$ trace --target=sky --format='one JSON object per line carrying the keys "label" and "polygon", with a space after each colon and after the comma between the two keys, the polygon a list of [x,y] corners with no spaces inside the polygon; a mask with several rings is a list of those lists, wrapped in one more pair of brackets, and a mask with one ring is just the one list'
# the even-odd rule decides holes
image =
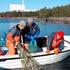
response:
{"label": "sky", "polygon": [[[49,8],[52,8],[58,6],[70,4],[70,0],[24,0],[25,7],[28,9],[30,9],[34,10],[32,9],[37,10],[45,7]],[[12,4],[21,4],[22,0],[0,0],[0,12],[4,12],[9,11],[9,5]]]}

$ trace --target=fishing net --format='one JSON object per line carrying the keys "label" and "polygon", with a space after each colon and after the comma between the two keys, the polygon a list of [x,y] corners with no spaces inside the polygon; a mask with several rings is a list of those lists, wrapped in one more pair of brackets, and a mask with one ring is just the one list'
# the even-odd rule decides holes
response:
{"label": "fishing net", "polygon": [[33,53],[37,52],[39,48],[38,48],[36,40],[31,40],[31,42],[30,42],[28,51],[32,53]]}
{"label": "fishing net", "polygon": [[31,55],[26,49],[21,47],[21,44],[18,44],[18,51],[20,52],[19,55],[21,59],[22,65],[23,66],[22,70],[40,70],[40,65],[37,61],[33,59]]}

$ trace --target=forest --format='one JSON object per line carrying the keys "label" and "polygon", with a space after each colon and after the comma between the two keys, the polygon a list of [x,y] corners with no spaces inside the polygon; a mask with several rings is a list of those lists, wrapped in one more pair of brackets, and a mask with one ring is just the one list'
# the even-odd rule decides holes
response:
{"label": "forest", "polygon": [[9,12],[10,11],[6,12],[2,12],[0,13],[0,17],[4,17],[8,18],[15,17],[32,17],[43,18],[56,17],[70,17],[70,4],[68,5],[55,7],[50,9],[50,8],[45,7],[39,10],[35,11],[25,12],[26,11],[22,12],[18,11],[18,12],[15,11]]}

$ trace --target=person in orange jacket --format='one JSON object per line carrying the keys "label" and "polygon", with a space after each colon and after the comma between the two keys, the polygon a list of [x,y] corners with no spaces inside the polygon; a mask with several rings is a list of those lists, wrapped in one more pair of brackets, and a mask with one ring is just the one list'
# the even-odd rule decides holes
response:
{"label": "person in orange jacket", "polygon": [[25,22],[24,21],[20,21],[19,24],[16,25],[12,28],[11,28],[7,34],[6,39],[6,45],[8,49],[8,51],[6,55],[14,55],[16,51],[15,50],[16,45],[20,42],[21,34],[22,29],[26,28],[25,27]]}
{"label": "person in orange jacket", "polygon": [[62,43],[63,45],[64,36],[64,32],[60,31],[59,32],[55,32],[53,37],[52,38],[52,42],[50,44],[50,49],[49,47],[48,52],[49,54],[52,49],[56,55],[57,54],[60,52],[61,52],[63,46]]}

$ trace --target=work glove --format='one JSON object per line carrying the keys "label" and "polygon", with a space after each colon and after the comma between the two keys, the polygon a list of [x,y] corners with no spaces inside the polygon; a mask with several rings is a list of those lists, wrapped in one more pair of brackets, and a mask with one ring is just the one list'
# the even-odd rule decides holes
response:
{"label": "work glove", "polygon": [[32,40],[36,39],[32,36],[31,35],[31,40]]}
{"label": "work glove", "polygon": [[33,36],[27,36],[28,39],[29,37],[32,41],[34,38]]}

